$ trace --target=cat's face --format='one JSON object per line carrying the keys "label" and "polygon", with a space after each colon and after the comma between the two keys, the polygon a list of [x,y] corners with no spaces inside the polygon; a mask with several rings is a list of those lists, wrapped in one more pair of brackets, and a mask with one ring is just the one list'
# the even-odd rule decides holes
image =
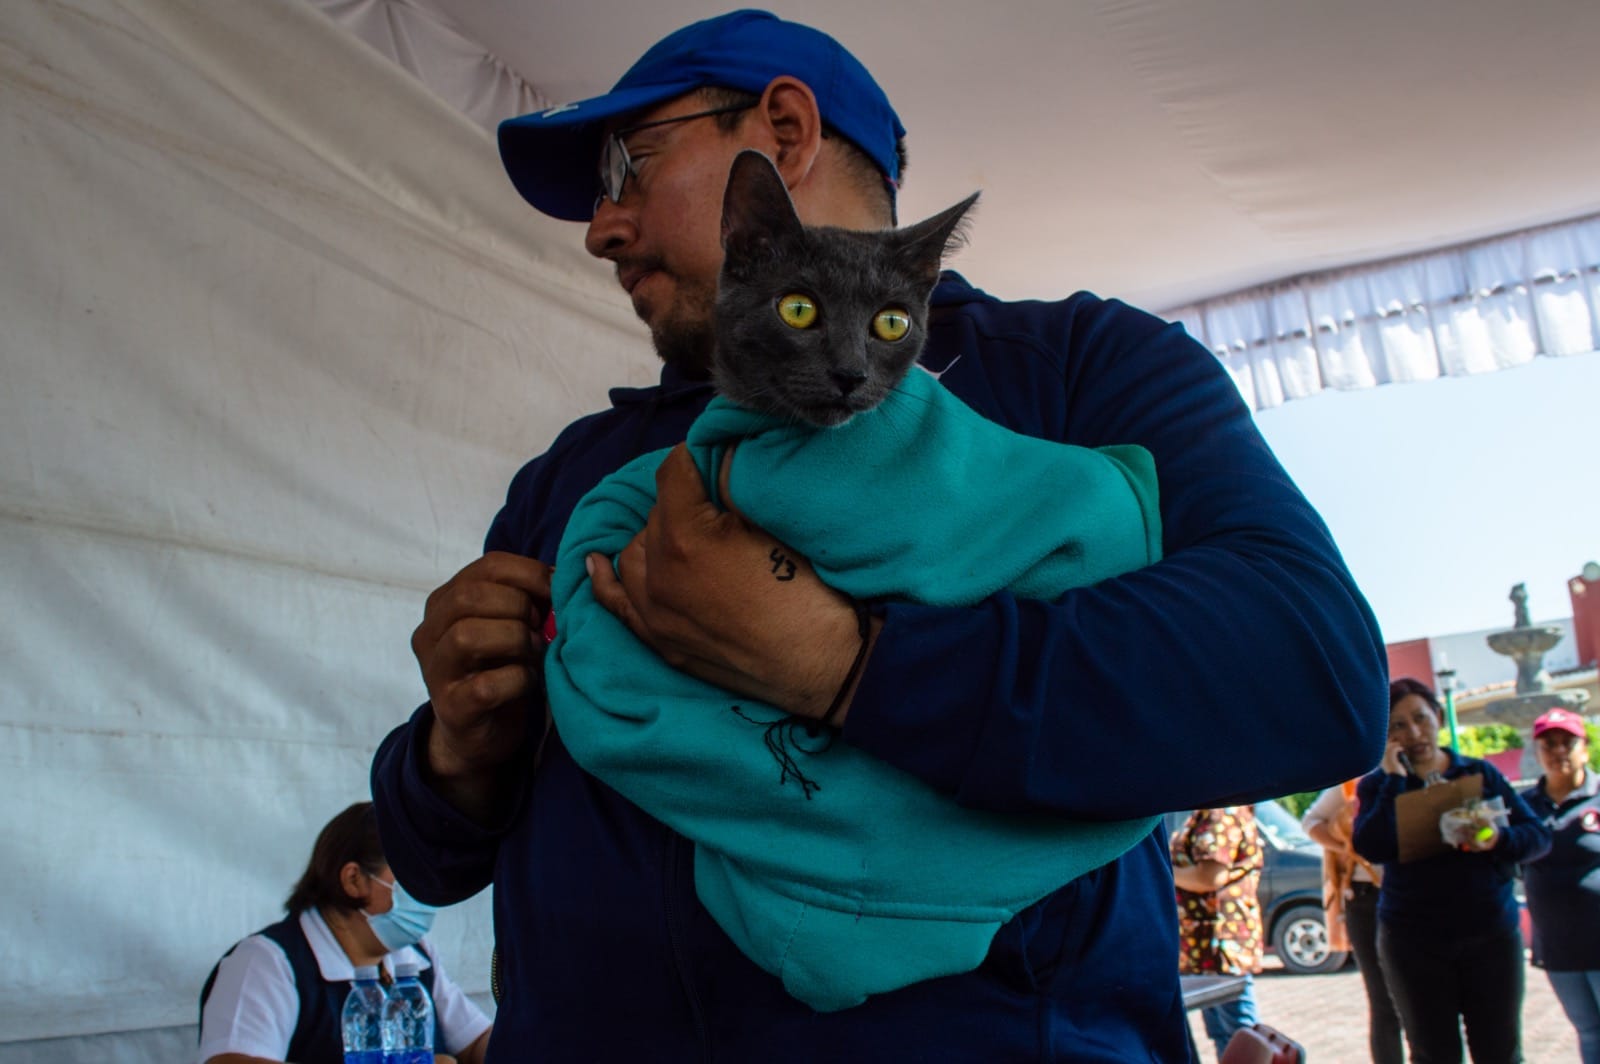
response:
{"label": "cat's face", "polygon": [[747,150],[734,159],[723,207],[724,258],[717,295],[712,375],[719,392],[735,403],[786,419],[832,428],[880,404],[915,363],[925,340],[929,297],[937,280],[942,256],[958,238],[959,223],[977,196],[925,221],[903,229],[872,233],[824,227],[806,228],[800,223],[780,176],[765,155]]}

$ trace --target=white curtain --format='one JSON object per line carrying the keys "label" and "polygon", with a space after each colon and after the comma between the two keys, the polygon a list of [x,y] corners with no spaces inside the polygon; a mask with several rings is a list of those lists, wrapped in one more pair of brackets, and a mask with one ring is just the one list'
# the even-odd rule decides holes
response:
{"label": "white curtain", "polygon": [[[236,939],[275,919],[322,823],[366,793],[369,759],[378,740],[425,696],[407,645],[427,591],[476,554],[511,473],[577,414],[606,406],[606,387],[656,379],[649,342],[604,268],[582,252],[579,227],[538,217],[509,187],[488,134],[300,0],[6,0],[0,8],[0,462],[0,912],[0,1062],[178,1060],[193,1047],[197,991],[215,959]],[[438,937],[447,964],[471,993],[487,989],[490,913],[483,897],[444,915]]]}
{"label": "white curtain", "polygon": [[1180,322],[1218,356],[1253,409],[1265,409],[1329,389],[1344,390],[1486,372],[1521,365],[1539,356],[1562,357],[1600,349],[1600,216],[1593,216],[1433,253],[1290,280],[1170,310],[1164,316]]}

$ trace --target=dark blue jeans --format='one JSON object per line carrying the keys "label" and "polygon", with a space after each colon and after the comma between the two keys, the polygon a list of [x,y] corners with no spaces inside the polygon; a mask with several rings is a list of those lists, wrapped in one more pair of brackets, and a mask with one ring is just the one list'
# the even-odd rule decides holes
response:
{"label": "dark blue jeans", "polygon": [[1447,936],[1419,934],[1380,923],[1377,942],[1380,962],[1403,1025],[1413,1064],[1458,1064],[1462,1059],[1461,1025],[1465,1024],[1467,1046],[1474,1064],[1521,1064],[1520,1024],[1524,993],[1524,952],[1520,932],[1514,928],[1475,935]]}

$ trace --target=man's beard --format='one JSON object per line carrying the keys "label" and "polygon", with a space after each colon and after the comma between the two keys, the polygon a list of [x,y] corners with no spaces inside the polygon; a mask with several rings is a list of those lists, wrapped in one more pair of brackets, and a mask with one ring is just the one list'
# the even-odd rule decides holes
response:
{"label": "man's beard", "polygon": [[679,293],[677,313],[661,316],[651,328],[652,340],[659,357],[666,363],[692,379],[709,379],[715,340],[714,320],[715,286],[698,286],[692,289],[686,288]]}
{"label": "man's beard", "polygon": [[709,378],[712,354],[715,342],[714,331],[709,320],[685,321],[667,321],[652,329],[652,340],[658,355],[665,363],[677,369],[692,380]]}

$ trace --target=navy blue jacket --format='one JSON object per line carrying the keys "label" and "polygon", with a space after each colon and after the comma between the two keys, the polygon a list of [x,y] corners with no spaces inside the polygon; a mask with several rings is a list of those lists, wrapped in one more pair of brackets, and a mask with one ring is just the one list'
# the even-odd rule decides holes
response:
{"label": "navy blue jacket", "polygon": [[1538,858],[1549,846],[1550,834],[1493,764],[1444,750],[1448,765],[1441,775],[1446,781],[1470,774],[1483,775],[1483,799],[1503,798],[1510,819],[1497,846],[1486,852],[1446,851],[1435,856],[1400,864],[1394,800],[1402,793],[1423,789],[1424,781],[1412,774],[1390,775],[1380,768],[1366,775],[1357,784],[1358,812],[1353,831],[1353,847],[1363,858],[1385,865],[1377,912],[1380,923],[1401,934],[1455,938],[1471,932],[1510,931],[1518,927],[1518,906],[1512,889],[1517,863]]}
{"label": "navy blue jacket", "polygon": [[1600,971],[1600,773],[1587,771],[1585,784],[1558,805],[1546,794],[1543,777],[1536,785],[1521,792],[1535,816],[1540,817],[1553,836],[1550,849],[1544,856],[1523,865],[1524,883],[1533,930],[1533,963],[1552,971]]}
{"label": "navy blue jacket", "polygon": [[[1382,751],[1386,678],[1382,640],[1325,527],[1271,454],[1220,363],[1176,326],[1084,293],[1056,303],[1000,303],[948,273],[936,292],[924,364],[976,410],[1023,433],[1088,446],[1137,442],[1152,451],[1159,479],[1166,561],[1045,603],[1000,594],[971,609],[890,604],[842,737],[972,807],[1120,819],[1177,809],[1241,804],[1330,785],[1370,768]],[[1189,1060],[1178,982],[1174,895],[1164,840],[1156,832],[1119,860],[1064,887],[1005,926],[979,970],[905,988],[836,1014],[814,1014],[742,956],[696,901],[691,845],[575,766],[556,736],[504,821],[488,827],[465,820],[426,786],[421,768],[431,710],[426,706],[385,740],[374,761],[373,785],[386,855],[414,895],[437,904],[457,901],[493,882],[503,993],[489,1052],[497,1064],[538,1059],[697,1061]],[[613,391],[613,409],[579,420],[515,477],[485,546],[552,560],[569,512],[596,481],[640,453],[679,442],[711,391],[666,369],[660,387]]]}

